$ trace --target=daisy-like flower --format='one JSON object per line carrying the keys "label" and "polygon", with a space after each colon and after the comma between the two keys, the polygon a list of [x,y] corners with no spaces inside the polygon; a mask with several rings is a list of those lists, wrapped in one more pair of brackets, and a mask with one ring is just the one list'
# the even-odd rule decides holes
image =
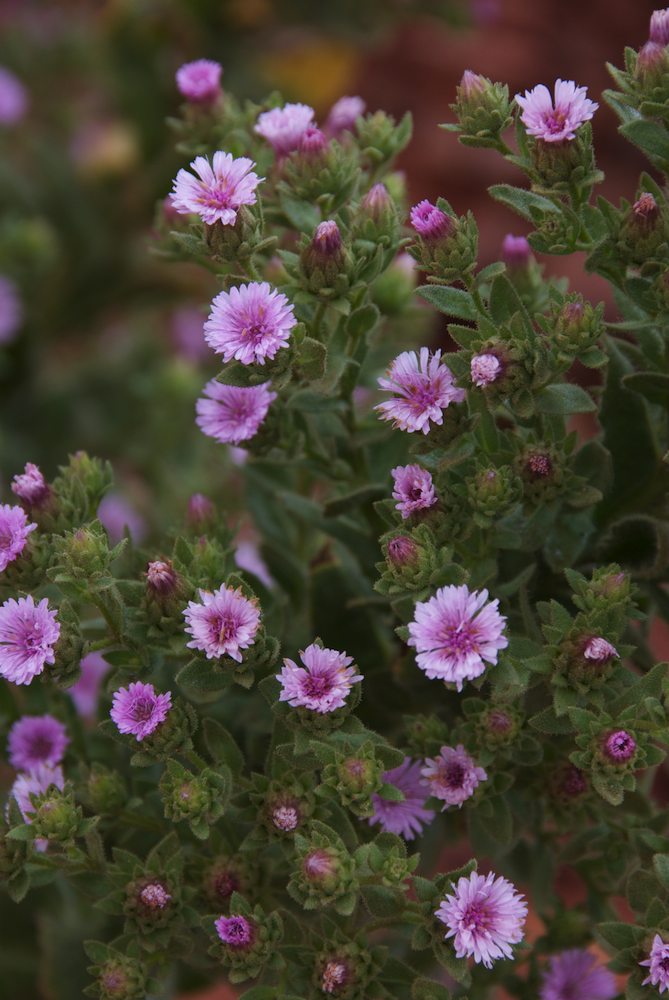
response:
{"label": "daisy-like flower", "polygon": [[379,378],[378,383],[381,388],[395,394],[393,399],[378,404],[375,408],[380,414],[382,419],[392,421],[394,426],[410,433],[419,431],[426,434],[431,430],[431,422],[440,426],[443,421],[443,412],[451,403],[464,401],[465,392],[455,387],[452,372],[441,360],[441,352],[437,351],[432,354],[424,346],[418,355],[415,351],[402,352],[392,363],[385,377]]}
{"label": "daisy-like flower", "polygon": [[17,600],[10,598],[0,608],[0,676],[17,685],[30,684],[35,677],[42,673],[46,664],[53,664],[55,660],[54,647],[60,635],[60,629],[55,610],[50,609],[46,597],[36,604],[30,595]]}
{"label": "daisy-like flower", "polygon": [[179,171],[174,182],[171,205],[181,214],[198,214],[206,224],[211,225],[220,222],[225,225],[232,225],[236,222],[238,209],[244,205],[256,204],[256,189],[261,180],[254,171],[255,163],[247,157],[234,158],[230,153],[216,151],[211,165],[207,157],[199,156],[189,165],[196,176],[183,168]]}
{"label": "daisy-like flower", "polygon": [[242,915],[232,915],[228,917],[222,916],[215,921],[215,928],[220,939],[223,943],[234,949],[244,949],[249,947],[253,944],[256,935],[255,928],[252,922]]}
{"label": "daisy-like flower", "polygon": [[654,43],[666,47],[669,43],[669,8],[655,10],[651,15],[649,29],[649,40]]}
{"label": "daisy-like flower", "polygon": [[332,107],[326,120],[325,129],[329,135],[337,135],[346,130],[353,131],[358,118],[363,115],[366,109],[366,102],[359,96],[342,96]]}
{"label": "daisy-like flower", "polygon": [[260,625],[261,616],[257,600],[246,597],[240,589],[223,586],[212,593],[200,590],[201,602],[190,602],[183,613],[187,623],[185,631],[193,637],[187,646],[205,652],[207,659],[218,659],[226,654],[238,662],[242,662],[242,652],[253,644]]}
{"label": "daisy-like flower", "polygon": [[398,501],[396,508],[405,520],[420,510],[430,509],[438,502],[431,475],[428,471],[417,465],[403,466],[399,466],[391,471],[394,481],[393,498]]}
{"label": "daisy-like flower", "polygon": [[25,465],[24,472],[14,476],[11,485],[12,492],[22,501],[29,506],[42,506],[50,495],[51,491],[49,485],[38,466],[30,462]]}
{"label": "daisy-like flower", "polygon": [[614,975],[605,967],[599,964],[595,955],[584,949],[568,949],[550,957],[548,969],[544,972],[540,995],[541,1000],[611,1000],[618,992]]}
{"label": "daisy-like flower", "polygon": [[274,289],[266,282],[233,287],[229,292],[223,291],[214,298],[209,317],[204,326],[204,336],[210,347],[217,353],[222,355],[225,362],[235,359],[244,364],[257,363],[263,365],[266,359],[273,359],[280,348],[287,347],[291,331],[296,323],[292,305],[286,296]]}
{"label": "daisy-like flower", "polygon": [[649,974],[641,985],[651,985],[657,988],[658,992],[662,993],[669,989],[669,943],[665,943],[659,934],[655,934],[648,958],[638,964],[649,969]]}
{"label": "daisy-like flower", "polygon": [[401,765],[384,773],[383,778],[384,782],[392,785],[403,793],[404,799],[399,802],[387,800],[377,793],[372,794],[372,803],[374,807],[374,813],[368,820],[370,825],[379,824],[384,832],[388,832],[402,836],[407,840],[412,840],[423,832],[423,827],[431,823],[435,815],[433,811],[425,808],[426,796],[424,785],[421,779],[421,764],[406,757]]}
{"label": "daisy-like flower", "polygon": [[516,93],[515,100],[522,110],[521,119],[529,134],[549,143],[572,141],[578,128],[593,117],[599,105],[586,97],[587,87],[577,87],[573,81],[564,81],[558,78],[554,87],[554,101],[547,87],[543,84],[537,85],[532,91],[526,91],[524,97]]}
{"label": "daisy-like flower", "polygon": [[0,125],[13,125],[17,123],[25,116],[28,106],[28,96],[25,88],[19,79],[10,71],[4,67],[0,67]]}
{"label": "daisy-like flower", "polygon": [[242,387],[226,385],[213,379],[205,385],[204,396],[198,399],[196,406],[196,423],[202,432],[220,442],[235,445],[253,438],[266,417],[270,405],[278,396],[271,390],[269,381],[256,386]]}
{"label": "daisy-like flower", "polygon": [[110,716],[121,733],[133,735],[140,742],[152,733],[165,721],[172,705],[171,692],[157,694],[153,685],[141,682],[132,682],[125,688],[118,689],[114,694]]}
{"label": "daisy-like flower", "polygon": [[488,969],[496,959],[512,957],[512,945],[521,941],[527,913],[527,906],[522,896],[509,881],[490,872],[485,877],[474,872],[467,877],[460,877],[452,893],[444,898],[434,915],[449,928],[444,940],[453,939],[457,958],[473,957],[476,964],[483,963]]}
{"label": "daisy-like flower", "polygon": [[67,691],[74,703],[78,713],[82,718],[89,719],[95,718],[97,711],[100,690],[103,679],[110,669],[110,665],[98,651],[87,654],[80,662],[81,672],[79,679]]}
{"label": "daisy-like flower", "polygon": [[64,775],[60,766],[50,766],[46,764],[39,764],[30,771],[19,775],[16,779],[10,791],[10,796],[16,800],[24,820],[27,823],[31,823],[35,812],[35,807],[32,801],[32,797],[41,795],[47,792],[50,786],[54,786],[62,791],[64,787]]}
{"label": "daisy-like flower", "polygon": [[435,242],[450,235],[453,225],[453,219],[426,199],[412,207],[410,214],[410,223],[413,229],[427,242]]}
{"label": "daisy-like flower", "polygon": [[503,367],[501,362],[496,355],[489,353],[475,355],[472,359],[470,366],[471,378],[474,385],[480,388],[482,388],[497,380],[502,372]]}
{"label": "daisy-like flower", "polygon": [[34,523],[30,523],[23,509],[19,506],[6,505],[0,505],[0,572],[4,571],[8,565],[20,555],[24,548],[29,534],[38,526]]}
{"label": "daisy-like flower", "polygon": [[183,65],[177,70],[176,77],[177,87],[182,95],[189,101],[193,103],[208,104],[214,102],[221,93],[220,80],[223,71],[221,65],[217,62],[205,59],[200,59]]}
{"label": "daisy-like flower", "polygon": [[460,743],[454,748],[446,746],[442,747],[438,756],[433,759],[427,759],[421,773],[424,779],[423,784],[428,787],[432,796],[444,801],[443,810],[452,805],[461,807],[463,802],[470,798],[479,784],[487,779],[487,774],[484,769],[478,766]]}
{"label": "daisy-like flower", "polygon": [[312,107],[299,103],[288,103],[280,108],[275,108],[260,114],[254,127],[254,131],[268,141],[277,155],[285,155],[298,148],[302,136],[308,127],[312,125],[315,113]]}
{"label": "daisy-like flower", "polygon": [[311,643],[300,655],[303,666],[299,666],[291,659],[285,658],[281,673],[276,675],[282,686],[280,701],[286,701],[293,707],[303,707],[321,714],[329,713],[344,706],[347,697],[353,685],[363,680],[363,676],[356,672],[356,668],[351,666],[352,658],[341,652]]}
{"label": "daisy-like flower", "polygon": [[100,502],[97,512],[98,518],[107,531],[112,544],[117,544],[125,536],[126,528],[136,545],[140,543],[146,534],[147,527],[144,518],[137,510],[125,497],[118,493],[108,493]]}
{"label": "daisy-like flower", "polygon": [[429,601],[416,603],[414,620],[408,625],[410,637],[407,643],[417,651],[417,663],[430,679],[439,679],[456,685],[458,691],[462,690],[464,680],[471,680],[481,675],[488,664],[496,665],[499,651],[507,647],[508,641],[503,633],[507,619],[498,612],[498,600],[488,601],[488,590],[470,592],[466,585],[456,586],[450,585],[440,588]]}
{"label": "daisy-like flower", "polygon": [[8,753],[11,764],[16,770],[29,771],[41,764],[55,766],[62,761],[66,748],[70,741],[65,726],[53,716],[47,714],[42,716],[23,716],[10,729],[8,739]]}

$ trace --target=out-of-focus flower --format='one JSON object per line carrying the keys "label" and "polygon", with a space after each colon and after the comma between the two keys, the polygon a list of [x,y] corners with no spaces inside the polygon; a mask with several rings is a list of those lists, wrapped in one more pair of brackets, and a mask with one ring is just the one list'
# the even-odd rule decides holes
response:
{"label": "out-of-focus flower", "polygon": [[62,761],[69,740],[65,726],[53,716],[47,714],[40,716],[23,716],[10,728],[8,740],[8,753],[11,764],[17,770],[29,771],[41,764],[55,766]]}
{"label": "out-of-focus flower", "polygon": [[648,959],[638,964],[649,969],[649,974],[641,985],[650,984],[658,989],[660,994],[669,989],[669,944],[663,941],[660,935],[655,934]]}
{"label": "out-of-focus flower", "polygon": [[342,96],[331,108],[326,121],[325,129],[328,134],[335,136],[346,130],[352,131],[358,118],[363,115],[366,109],[366,102],[359,96]]}
{"label": "out-of-focus flower", "polygon": [[237,444],[253,438],[266,417],[270,404],[278,397],[270,389],[270,381],[257,386],[243,387],[226,385],[213,379],[205,385],[204,396],[198,399],[196,406],[196,423],[203,433],[222,443]]}
{"label": "out-of-focus flower", "polygon": [[139,544],[146,535],[146,522],[140,513],[121,495],[117,493],[109,493],[101,500],[97,513],[98,519],[106,529],[112,544],[116,544],[122,539],[127,528],[135,544]]}
{"label": "out-of-focus flower", "polygon": [[38,603],[30,596],[16,600],[10,597],[0,608],[0,676],[17,685],[30,684],[35,677],[42,673],[46,664],[53,664],[55,660],[54,647],[60,637],[60,629],[55,610],[50,609],[46,597]]}
{"label": "out-of-focus flower", "polygon": [[91,719],[96,717],[100,689],[104,678],[111,668],[109,663],[104,659],[103,655],[97,652],[93,652],[86,655],[81,661],[81,674],[78,680],[67,691],[74,703],[79,715],[86,719]]}
{"label": "out-of-focus flower", "polygon": [[23,308],[16,285],[11,279],[4,275],[0,275],[0,344],[8,343],[14,339],[23,321]]}
{"label": "out-of-focus flower", "polygon": [[255,132],[268,141],[278,155],[285,155],[298,148],[301,138],[308,127],[312,125],[315,113],[312,107],[299,103],[288,103],[280,108],[275,108],[260,114],[254,128]]}
{"label": "out-of-focus flower", "polygon": [[407,840],[413,840],[415,836],[421,834],[424,826],[430,823],[434,818],[434,812],[425,808],[426,796],[424,784],[421,779],[421,764],[406,757],[401,765],[383,774],[383,781],[396,787],[405,796],[401,802],[387,800],[375,792],[371,797],[375,812],[369,819],[370,825],[379,824],[384,831],[403,836]]}
{"label": "out-of-focus flower", "polygon": [[544,972],[540,995],[541,1000],[612,1000],[618,992],[614,975],[606,968],[598,963],[596,956],[584,949],[575,948],[566,950],[550,957],[548,969]]}
{"label": "out-of-focus flower", "polygon": [[181,94],[190,102],[200,104],[209,104],[215,102],[221,93],[220,79],[223,71],[220,63],[206,59],[200,59],[183,65],[176,71],[176,83]]}
{"label": "out-of-focus flower", "polygon": [[13,125],[22,120],[28,110],[28,95],[24,86],[14,73],[4,67],[0,66],[0,125]]}

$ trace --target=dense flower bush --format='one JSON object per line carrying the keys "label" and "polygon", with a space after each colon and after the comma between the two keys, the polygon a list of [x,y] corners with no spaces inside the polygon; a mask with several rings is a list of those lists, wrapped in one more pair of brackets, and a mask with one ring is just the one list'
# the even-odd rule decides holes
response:
{"label": "dense flower bush", "polygon": [[[320,126],[306,104],[241,102],[221,86],[220,66],[202,61],[182,67],[176,80],[186,103],[173,124],[184,160],[157,226],[157,253],[213,273],[219,284],[202,336],[224,367],[202,387],[192,429],[235,463],[255,537],[240,557],[228,496],[193,496],[179,523],[149,550],[134,545],[118,511],[115,535],[104,499],[113,482],[109,465],[77,451],[50,483],[34,463],[17,470],[0,515],[0,660],[11,784],[0,839],[0,875],[16,905],[30,892],[60,894],[64,922],[83,912],[92,995],[109,1000],[174,995],[178,987],[220,979],[248,984],[246,999],[485,997],[495,985],[527,1000],[609,1000],[622,990],[633,1000],[669,987],[669,836],[652,780],[667,745],[667,663],[653,663],[649,623],[668,615],[667,576],[669,223],[664,189],[649,173],[618,207],[592,194],[599,181],[592,138],[597,106],[573,80],[538,86],[512,99],[505,87],[467,70],[453,106],[462,143],[496,150],[526,175],[530,186],[495,185],[490,194],[523,217],[533,231],[505,239],[501,261],[477,267],[478,223],[442,199],[408,208],[394,159],[409,140],[412,126],[346,97]],[[603,96],[621,120],[620,133],[647,154],[655,175],[669,171],[669,10],[653,14],[649,41],[613,74],[617,89]],[[534,254],[579,254],[612,287],[616,318],[543,272]],[[428,304],[447,316],[454,349],[444,352],[426,345]],[[564,871],[576,872],[585,890],[577,906],[561,892]],[[612,953],[609,970],[589,947],[596,941]]]}

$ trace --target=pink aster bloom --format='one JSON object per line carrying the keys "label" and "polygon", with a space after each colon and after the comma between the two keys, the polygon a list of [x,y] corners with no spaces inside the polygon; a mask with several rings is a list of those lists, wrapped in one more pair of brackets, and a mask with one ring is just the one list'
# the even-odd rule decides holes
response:
{"label": "pink aster bloom", "polygon": [[58,720],[49,714],[41,716],[23,716],[10,728],[8,740],[8,753],[11,764],[16,770],[29,771],[41,764],[56,765],[62,761],[66,748],[70,741],[65,726]]}
{"label": "pink aster bloom", "polygon": [[23,309],[17,287],[13,281],[4,275],[0,275],[0,344],[8,343],[13,340],[21,325],[23,318]]}
{"label": "pink aster bloom", "polygon": [[423,784],[428,787],[432,796],[445,802],[442,811],[453,804],[461,808],[463,802],[470,798],[479,784],[487,779],[487,774],[484,769],[476,765],[474,760],[460,743],[454,748],[446,746],[442,747],[438,757],[426,760],[426,765],[421,772],[425,780]]}
{"label": "pink aster bloom", "polygon": [[196,423],[203,433],[222,443],[238,444],[254,437],[267,414],[270,405],[278,396],[269,389],[270,381],[256,386],[247,387],[229,386],[212,379],[205,387],[204,392],[205,396],[198,399],[196,406]]}
{"label": "pink aster bloom", "polygon": [[242,662],[242,651],[253,645],[260,625],[261,615],[256,598],[246,598],[240,588],[222,586],[212,593],[200,590],[201,602],[190,602],[183,613],[187,623],[185,631],[193,637],[186,646],[205,652],[207,659],[218,659],[226,654],[238,662]]}
{"label": "pink aster bloom", "polygon": [[435,914],[449,929],[444,939],[453,938],[457,958],[473,957],[476,964],[483,963],[488,969],[496,959],[513,957],[511,946],[521,941],[527,913],[527,905],[512,883],[502,877],[497,877],[491,872],[485,877],[474,872],[467,877],[461,877],[454,888],[453,894],[445,897]]}
{"label": "pink aster bloom", "polygon": [[100,502],[97,513],[97,517],[106,530],[113,545],[122,540],[127,530],[135,544],[140,544],[146,534],[147,529],[145,520],[137,510],[125,497],[118,493],[108,493]]}
{"label": "pink aster bloom", "polygon": [[410,433],[418,431],[428,434],[432,424],[441,425],[443,421],[443,412],[451,403],[464,401],[465,392],[455,387],[452,372],[441,360],[441,351],[431,354],[426,346],[417,353],[413,351],[402,352],[392,363],[385,377],[379,378],[378,383],[381,388],[396,394],[393,399],[380,403],[375,408],[380,414],[382,419],[392,421],[394,426]]}
{"label": "pink aster bloom", "polygon": [[46,664],[53,664],[55,660],[54,647],[60,635],[60,627],[56,617],[56,611],[50,609],[46,597],[36,604],[30,595],[17,600],[10,598],[0,608],[0,676],[17,685],[30,684],[35,677],[42,673]]}
{"label": "pink aster bloom", "polygon": [[488,601],[488,590],[470,591],[466,585],[456,586],[450,585],[440,588],[429,601],[416,603],[414,620],[408,625],[410,637],[407,643],[417,651],[417,663],[430,679],[439,679],[456,685],[458,691],[462,690],[464,680],[476,678],[484,672],[487,663],[496,665],[499,651],[507,647],[508,641],[503,634],[506,620],[498,611],[498,600]]}
{"label": "pink aster bloom", "polygon": [[254,575],[267,587],[272,587],[274,582],[271,576],[267,566],[263,559],[258,546],[256,542],[250,539],[245,539],[239,541],[236,545],[234,555],[235,562],[238,567]]}
{"label": "pink aster bloom", "polygon": [[15,798],[25,822],[30,824],[35,812],[35,807],[32,801],[32,797],[41,795],[47,792],[50,786],[54,786],[62,791],[64,787],[64,776],[62,770],[59,766],[50,766],[46,764],[40,764],[30,771],[19,775],[16,779],[10,791],[10,796]]}
{"label": "pink aster bloom", "polygon": [[173,207],[182,214],[198,214],[206,224],[211,225],[220,222],[225,225],[235,225],[238,209],[244,205],[256,204],[256,189],[261,180],[253,170],[255,163],[246,157],[235,158],[229,153],[218,151],[213,154],[212,164],[203,156],[196,157],[190,165],[196,176],[184,169],[179,171],[174,182],[172,200]]}
{"label": "pink aster bloom", "polygon": [[244,364],[256,363],[264,365],[266,359],[273,359],[280,348],[287,347],[291,332],[296,323],[292,305],[286,296],[274,289],[266,282],[255,282],[218,293],[213,300],[209,317],[204,326],[204,335],[209,346],[227,362],[234,359]]}
{"label": "pink aster bloom", "polygon": [[228,917],[222,916],[215,921],[215,927],[221,941],[233,949],[247,948],[253,944],[256,934],[254,924],[242,915],[232,915]]}
{"label": "pink aster bloom", "polygon": [[331,135],[337,135],[346,130],[353,131],[358,118],[363,115],[366,109],[366,102],[359,96],[344,96],[333,105],[328,115],[325,127],[326,132]]}
{"label": "pink aster bloom", "polygon": [[540,991],[540,1000],[612,1000],[618,992],[614,975],[605,967],[599,964],[595,955],[584,949],[575,948],[564,951],[550,957],[548,969],[543,973],[543,982]]}
{"label": "pink aster bloom", "polygon": [[428,471],[417,465],[403,466],[399,466],[390,471],[394,480],[393,498],[397,500],[396,508],[405,520],[420,510],[430,509],[438,502],[431,475]]}
{"label": "pink aster bloom", "polygon": [[217,62],[205,59],[200,59],[183,65],[177,70],[176,77],[177,87],[182,95],[190,102],[204,104],[212,103],[217,99],[221,92],[220,82],[222,73],[222,66]]}
{"label": "pink aster bloom", "polygon": [[659,934],[655,934],[648,958],[638,964],[649,969],[649,974],[641,985],[650,984],[658,989],[659,994],[665,992],[669,987],[669,944],[664,942]]}
{"label": "pink aster bloom", "polygon": [[29,462],[25,464],[24,472],[14,476],[11,485],[12,492],[27,505],[38,507],[43,505],[50,495],[51,491],[49,485],[38,466]]}
{"label": "pink aster bloom", "polygon": [[17,123],[25,116],[28,106],[28,98],[26,89],[18,78],[10,70],[0,66],[0,125],[13,125]]}
{"label": "pink aster bloom", "polygon": [[472,381],[475,386],[482,388],[496,381],[502,371],[503,367],[501,362],[497,356],[491,353],[477,354],[471,359],[470,369]]}
{"label": "pink aster bloom", "polygon": [[649,30],[649,41],[666,47],[669,43],[669,8],[655,10],[651,15]]}
{"label": "pink aster bloom", "polygon": [[103,679],[110,670],[110,665],[98,651],[87,654],[80,662],[81,673],[79,679],[67,691],[74,703],[78,714],[84,719],[94,719],[97,713],[99,694]]}
{"label": "pink aster bloom", "polygon": [[584,648],[583,654],[586,659],[599,664],[604,664],[615,657],[619,655],[615,647],[603,637],[598,636],[590,638]]}
{"label": "pink aster bloom", "polygon": [[428,242],[434,242],[448,236],[453,228],[453,220],[449,215],[425,199],[412,207],[410,214],[410,224],[419,235]]}
{"label": "pink aster bloom", "polygon": [[401,765],[384,773],[383,778],[384,782],[392,785],[401,791],[404,796],[403,801],[398,802],[385,799],[378,793],[371,795],[375,813],[369,818],[369,825],[379,824],[384,832],[388,832],[402,836],[407,840],[412,840],[423,832],[423,827],[434,820],[434,812],[425,808],[426,795],[421,776],[421,762],[413,762],[410,757],[406,757]]}
{"label": "pink aster bloom", "polygon": [[354,661],[346,653],[327,648],[322,648],[314,643],[299,653],[303,667],[288,658],[283,659],[284,665],[280,674],[276,675],[282,686],[279,701],[286,701],[293,707],[303,707],[321,714],[329,713],[344,706],[347,697],[353,685],[363,680],[363,676],[356,672],[356,668],[349,665]]}
{"label": "pink aster bloom", "polygon": [[554,102],[547,87],[542,84],[538,85],[531,91],[526,91],[524,97],[519,94],[515,94],[515,100],[522,110],[521,119],[529,134],[547,142],[560,142],[573,140],[577,129],[585,122],[591,119],[599,104],[587,99],[587,87],[577,87],[573,81],[564,81],[557,79],[554,89]]}
{"label": "pink aster bloom", "polygon": [[20,506],[0,505],[0,572],[4,571],[8,565],[18,557],[24,549],[29,534],[36,529],[37,525],[29,522],[26,514]]}
{"label": "pink aster bloom", "polygon": [[174,310],[170,317],[170,327],[171,339],[178,354],[189,362],[196,364],[210,358],[210,354],[203,335],[204,317],[200,309],[189,306],[185,306]]}
{"label": "pink aster bloom", "polygon": [[315,112],[312,107],[299,103],[288,103],[282,107],[270,110],[260,114],[253,130],[269,142],[277,155],[285,155],[298,148],[302,135],[313,122]]}
{"label": "pink aster bloom", "polygon": [[114,694],[110,715],[120,733],[134,735],[140,742],[155,731],[166,719],[172,705],[171,692],[157,694],[153,685],[140,682],[131,682],[127,688],[119,688]]}

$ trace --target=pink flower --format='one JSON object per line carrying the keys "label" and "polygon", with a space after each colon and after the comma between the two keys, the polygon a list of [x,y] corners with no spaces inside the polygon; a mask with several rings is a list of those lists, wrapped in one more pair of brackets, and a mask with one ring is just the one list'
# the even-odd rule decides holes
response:
{"label": "pink flower", "polygon": [[297,148],[300,154],[310,160],[318,159],[325,151],[328,145],[328,141],[324,133],[316,126],[309,125],[302,134]]}
{"label": "pink flower", "polygon": [[313,122],[315,111],[310,107],[300,103],[288,103],[283,107],[273,109],[260,114],[254,127],[254,131],[268,141],[278,155],[285,155],[298,148],[302,135]]}
{"label": "pink flower", "polygon": [[185,306],[174,310],[170,317],[170,327],[171,339],[178,354],[189,362],[196,364],[209,358],[210,354],[203,335],[204,317],[199,308]]}
{"label": "pink flower", "polygon": [[35,677],[42,673],[46,664],[53,664],[55,660],[54,647],[60,635],[60,627],[56,617],[56,611],[50,609],[46,597],[36,604],[30,595],[17,600],[10,598],[0,608],[0,676],[17,685],[30,684]]}
{"label": "pink flower", "polygon": [[649,30],[649,40],[654,43],[664,46],[669,45],[669,8],[655,10],[651,15]]}
{"label": "pink flower", "polygon": [[16,800],[24,820],[28,824],[32,822],[36,810],[32,801],[32,797],[42,795],[48,791],[49,787],[54,786],[62,791],[64,787],[64,776],[62,770],[59,766],[50,766],[46,764],[40,764],[26,773],[20,774],[16,779],[10,791],[10,796]]}
{"label": "pink flower", "polygon": [[501,373],[503,368],[502,364],[497,356],[491,353],[486,353],[473,356],[470,367],[472,382],[478,387],[484,387],[495,381]]}
{"label": "pink flower", "polygon": [[649,975],[643,980],[642,985],[650,984],[658,989],[660,994],[666,991],[669,987],[669,944],[664,942],[659,934],[655,934],[648,959],[643,961],[638,964],[649,969]]}
{"label": "pink flower", "polygon": [[424,200],[412,207],[410,214],[410,222],[415,231],[427,242],[435,242],[450,235],[454,223],[450,216],[427,200]]}
{"label": "pink flower", "polygon": [[213,300],[210,315],[204,326],[204,336],[210,347],[217,353],[222,355],[225,362],[235,359],[244,364],[256,363],[264,365],[266,359],[273,359],[280,348],[287,347],[291,332],[296,323],[292,305],[286,296],[274,289],[266,282],[255,282],[218,293]]}
{"label": "pink flower", "polygon": [[353,131],[358,118],[364,114],[366,107],[365,101],[360,96],[344,96],[333,105],[326,121],[325,129],[328,134],[335,136],[346,130]]}
{"label": "pink flower", "polygon": [[80,662],[81,672],[79,679],[67,691],[74,703],[77,711],[83,718],[89,719],[96,718],[100,688],[105,675],[110,671],[110,665],[98,651],[87,654]]}
{"label": "pink flower", "polygon": [[204,387],[205,398],[198,399],[196,406],[196,423],[203,433],[222,443],[238,444],[254,437],[267,414],[270,405],[278,396],[269,389],[270,381],[257,386],[241,387],[226,385],[213,379]]}
{"label": "pink flower", "polygon": [[8,753],[11,764],[17,770],[29,771],[41,764],[56,765],[62,761],[66,748],[70,741],[65,726],[50,714],[41,716],[23,716],[10,728],[8,740]]}
{"label": "pink flower", "polygon": [[22,508],[18,506],[0,505],[0,572],[4,571],[8,565],[18,557],[24,549],[29,534],[36,529],[37,525],[29,522],[27,516]]}
{"label": "pink flower", "polygon": [[134,735],[140,742],[153,732],[165,721],[172,705],[171,692],[157,694],[153,685],[140,682],[133,682],[126,688],[120,688],[114,693],[110,715],[120,733]]}
{"label": "pink flower", "polygon": [[38,466],[32,463],[26,463],[23,473],[13,477],[11,488],[13,493],[28,506],[40,507],[47,500],[51,492],[49,485]]}
{"label": "pink flower", "polygon": [[178,173],[173,186],[172,201],[174,208],[182,214],[198,214],[206,224],[212,225],[219,221],[225,225],[235,225],[238,209],[244,205],[252,205],[256,203],[255,191],[261,180],[253,171],[256,163],[245,157],[235,158],[229,153],[216,151],[211,165],[206,157],[199,156],[189,165],[197,177],[182,168]]}
{"label": "pink flower", "polygon": [[177,70],[176,77],[177,86],[181,94],[188,100],[192,102],[205,104],[214,102],[221,93],[220,81],[222,73],[222,66],[217,62],[205,59],[200,59],[183,65]]}
{"label": "pink flower", "polygon": [[586,659],[599,664],[604,664],[619,655],[615,647],[603,637],[597,636],[589,639],[584,648],[583,654]]}
{"label": "pink flower", "polygon": [[261,615],[256,598],[246,598],[240,588],[222,586],[212,593],[200,590],[201,602],[190,602],[183,613],[187,623],[185,631],[193,637],[187,646],[205,652],[207,659],[217,659],[227,654],[238,663],[242,661],[242,651],[252,645],[260,626]]}
{"label": "pink flower", "polygon": [[281,682],[282,688],[279,700],[286,701],[293,707],[303,707],[321,714],[329,713],[344,706],[347,697],[353,685],[363,680],[363,675],[356,673],[356,667],[351,667],[352,659],[343,652],[321,647],[314,643],[299,653],[304,666],[300,667],[291,659],[285,657],[282,671],[276,678]]}
{"label": "pink flower", "polygon": [[528,907],[513,885],[503,877],[497,877],[491,872],[485,877],[473,872],[467,877],[461,877],[454,888],[453,894],[445,897],[435,914],[449,929],[444,939],[453,938],[457,958],[473,957],[476,964],[483,963],[488,969],[496,959],[513,957],[511,946],[521,941]]}
{"label": "pink flower", "polygon": [[531,259],[532,255],[531,248],[527,239],[523,236],[515,236],[512,234],[508,234],[503,238],[502,251],[502,257],[507,267],[511,269],[517,268],[526,267]]}
{"label": "pink flower", "polygon": [[222,916],[215,921],[215,927],[220,940],[229,947],[236,949],[244,949],[253,945],[256,935],[255,927],[252,922],[242,915],[232,915],[228,917]]}
{"label": "pink flower", "polygon": [[235,563],[241,569],[246,571],[255,576],[268,588],[273,586],[274,582],[269,572],[267,565],[263,559],[258,546],[256,542],[250,539],[244,539],[237,542],[234,554]]}
{"label": "pink flower", "polygon": [[28,96],[25,88],[19,79],[10,71],[4,67],[0,67],[0,125],[15,125],[25,116],[28,106]]}
{"label": "pink flower", "polygon": [[621,764],[625,763],[633,758],[636,752],[637,744],[632,734],[624,730],[619,730],[610,733],[605,739],[603,747],[605,755],[615,764]]}
{"label": "pink flower", "polygon": [[118,493],[108,493],[100,502],[97,513],[98,518],[108,533],[110,541],[114,544],[120,542],[125,535],[126,529],[135,543],[139,545],[146,534],[146,523],[143,517],[125,497]]}
{"label": "pink flower", "polygon": [[431,795],[445,802],[443,809],[453,805],[461,807],[463,802],[470,798],[479,784],[487,779],[487,774],[484,769],[476,765],[474,761],[461,744],[454,748],[446,746],[442,747],[437,758],[427,759],[421,773],[426,780],[422,783],[429,787]]}
{"label": "pink flower", "polygon": [[614,975],[606,968],[598,964],[596,956],[587,950],[575,948],[563,951],[550,957],[548,969],[543,973],[543,982],[540,991],[540,1000],[612,1000],[618,992]]}
{"label": "pink flower", "polygon": [[432,424],[441,425],[443,421],[443,412],[451,403],[464,401],[465,392],[455,387],[452,372],[441,360],[441,351],[432,354],[424,346],[418,355],[415,351],[402,352],[392,363],[386,375],[378,380],[380,388],[397,394],[393,399],[378,404],[375,409],[379,411],[382,419],[392,421],[395,427],[412,433],[418,431],[428,434]]}
{"label": "pink flower", "polygon": [[380,824],[382,830],[402,836],[407,840],[413,840],[416,835],[422,834],[424,825],[431,823],[434,818],[434,812],[425,808],[426,796],[423,783],[420,778],[421,768],[420,762],[413,762],[410,757],[405,757],[403,763],[396,768],[384,773],[382,780],[400,790],[405,798],[399,802],[385,799],[379,794],[373,793],[372,798],[374,813],[368,821],[370,825]]}
{"label": "pink flower", "polygon": [[591,119],[598,107],[598,103],[593,102],[586,97],[587,87],[579,87],[572,81],[564,81],[557,79],[554,89],[554,105],[549,89],[541,83],[531,91],[526,91],[524,97],[519,94],[515,94],[515,100],[522,110],[521,119],[529,134],[547,142],[562,142],[574,139],[576,131],[583,123]]}
{"label": "pink flower", "polygon": [[[4,275],[0,275],[0,344],[8,343],[13,340],[23,321],[23,308],[16,284],[9,278]],[[1,122],[1,96],[0,98],[0,124]]]}
{"label": "pink flower", "polygon": [[498,612],[498,600],[488,602],[488,590],[470,591],[466,585],[456,586],[450,585],[440,588],[429,601],[416,603],[414,620],[408,625],[410,636],[407,644],[417,649],[417,665],[432,679],[439,679],[456,685],[458,691],[462,690],[464,680],[476,678],[484,672],[487,663],[496,664],[499,651],[507,647],[508,641],[503,634],[506,618]]}
{"label": "pink flower", "polygon": [[405,520],[419,511],[429,509],[437,503],[437,498],[430,473],[417,465],[399,466],[391,471],[395,483],[392,495],[398,502],[395,506]]}

